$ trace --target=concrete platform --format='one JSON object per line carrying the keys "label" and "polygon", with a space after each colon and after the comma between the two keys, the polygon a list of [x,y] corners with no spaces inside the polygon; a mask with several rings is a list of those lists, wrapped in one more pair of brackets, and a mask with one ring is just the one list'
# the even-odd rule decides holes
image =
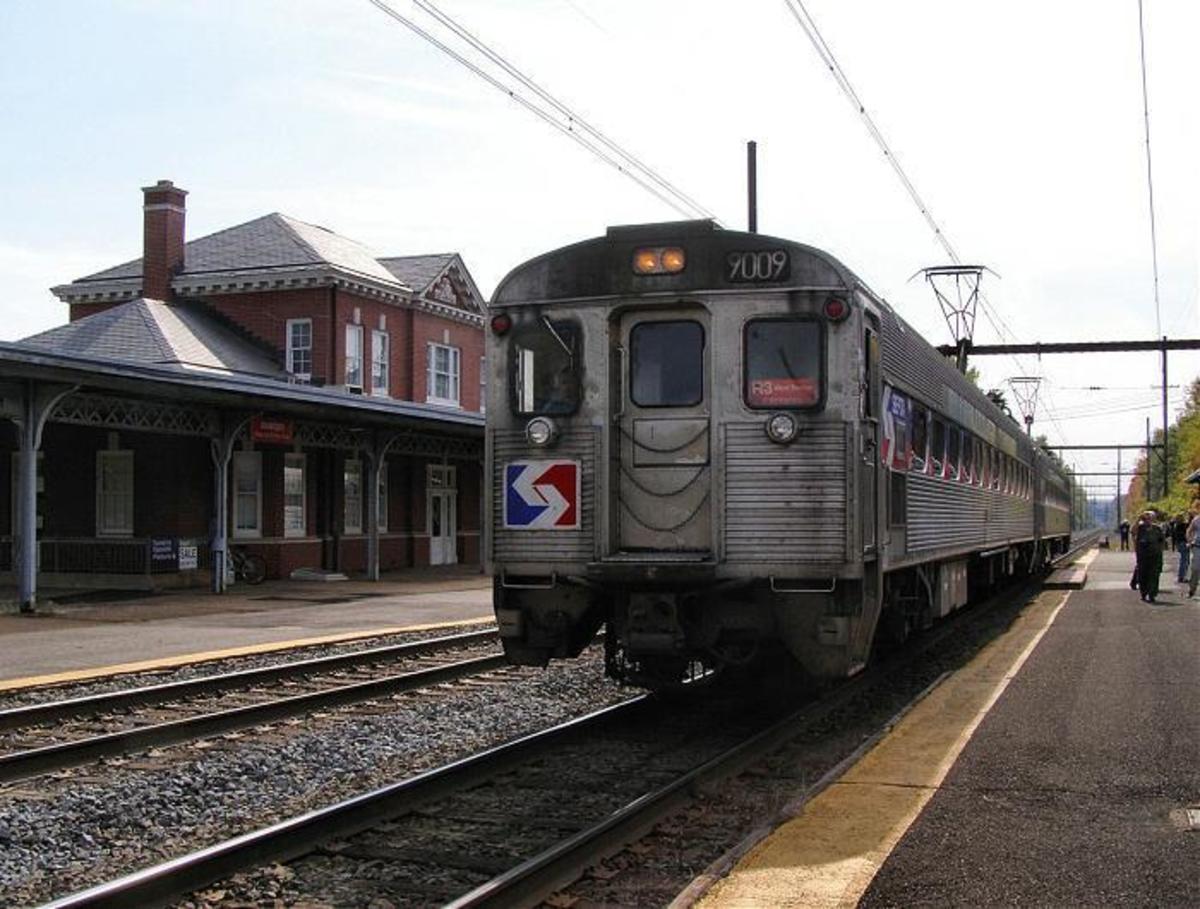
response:
{"label": "concrete platform", "polygon": [[755,847],[702,901],[704,907],[1121,906],[1200,906],[1200,831],[1188,830],[1200,800],[1200,603],[1186,599],[1174,584],[1175,556],[1169,556],[1158,603],[1145,604],[1127,587],[1133,561],[1129,552],[1093,551],[1087,590],[1041,593],[1006,634],[937,688],[846,774]]}
{"label": "concrete platform", "polygon": [[0,690],[196,662],[217,657],[274,650],[305,643],[320,643],[458,623],[492,622],[491,579],[480,574],[477,567],[459,566],[442,569],[424,569],[388,574],[380,582],[352,581],[333,583],[273,580],[254,587],[238,585],[222,596],[195,590],[44,606],[34,615],[0,615]]}

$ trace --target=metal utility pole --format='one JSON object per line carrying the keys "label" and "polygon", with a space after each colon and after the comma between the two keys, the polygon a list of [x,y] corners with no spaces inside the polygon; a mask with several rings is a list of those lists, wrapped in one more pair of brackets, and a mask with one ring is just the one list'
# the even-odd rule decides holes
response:
{"label": "metal utility pole", "polygon": [[1169,457],[1168,396],[1168,373],[1166,336],[1162,336],[1163,345],[1161,353],[1162,361],[1162,404],[1163,446],[1162,450],[1163,458],[1163,481],[1162,485],[1164,500],[1169,493],[1170,462]]}
{"label": "metal utility pole", "polygon": [[1022,376],[1010,378],[1008,382],[1015,398],[1027,431],[1027,435],[1031,435],[1031,428],[1035,418],[1038,391],[1040,387],[1041,377]]}
{"label": "metal utility pole", "polygon": [[748,232],[757,234],[757,173],[756,156],[757,142],[751,139],[747,144],[747,175],[748,197]]}
{"label": "metal utility pole", "polygon": [[916,274],[923,274],[933,290],[954,339],[954,347],[948,351],[955,356],[957,369],[965,375],[968,357],[972,347],[980,284],[985,267],[984,265],[955,265],[924,268]]}
{"label": "metal utility pole", "polygon": [[1145,421],[1146,441],[1146,483],[1145,488],[1146,498],[1149,499],[1152,494],[1151,477],[1152,479],[1152,465],[1153,455],[1151,445],[1150,418],[1148,416]]}
{"label": "metal utility pole", "polygon": [[1122,519],[1122,483],[1121,474],[1122,468],[1121,459],[1122,449],[1118,446],[1117,453],[1117,497],[1116,501],[1117,517],[1117,525],[1120,526]]}

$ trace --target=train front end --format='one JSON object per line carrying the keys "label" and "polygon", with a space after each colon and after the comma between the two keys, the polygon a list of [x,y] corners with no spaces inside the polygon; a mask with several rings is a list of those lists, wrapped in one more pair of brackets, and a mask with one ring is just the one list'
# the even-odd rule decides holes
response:
{"label": "train front end", "polygon": [[846,675],[865,661],[878,613],[878,461],[871,330],[866,298],[845,268],[818,250],[764,236],[720,230],[708,221],[611,228],[606,236],[550,253],[515,269],[500,285],[491,304],[488,349],[487,468],[493,484],[488,520],[495,609],[506,652],[514,663],[539,665],[578,654],[605,627],[608,672],[621,679],[654,686],[670,684],[698,668],[738,666],[781,646],[814,677]]}

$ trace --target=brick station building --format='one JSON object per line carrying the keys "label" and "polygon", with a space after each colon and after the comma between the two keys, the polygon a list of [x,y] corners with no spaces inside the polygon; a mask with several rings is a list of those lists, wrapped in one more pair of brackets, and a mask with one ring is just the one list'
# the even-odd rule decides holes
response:
{"label": "brick station building", "polygon": [[210,582],[218,592],[230,581],[223,554],[231,544],[264,556],[269,576],[286,577],[296,570],[364,572],[479,560],[483,419],[483,300],[458,254],[377,258],[362,245],[323,228],[276,213],[194,240],[185,241],[185,191],[161,180],[144,191],[143,257],[52,289],[70,308],[70,323],[15,343],[0,343],[0,465],[0,569],[12,570],[23,606],[33,608],[38,580],[44,585],[149,587]]}

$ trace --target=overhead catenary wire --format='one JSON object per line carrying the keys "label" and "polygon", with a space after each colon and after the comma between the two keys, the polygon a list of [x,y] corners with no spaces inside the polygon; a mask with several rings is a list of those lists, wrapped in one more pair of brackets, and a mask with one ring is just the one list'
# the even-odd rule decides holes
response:
{"label": "overhead catenary wire", "polygon": [[[803,31],[846,98],[856,110],[867,129],[946,254],[954,265],[963,264],[959,254],[923,199],[853,86],[802,0],[784,0],[786,7]],[[991,305],[981,290],[978,299],[985,318],[1001,340],[1016,338],[1001,316]],[[1022,374],[1034,374],[1026,366],[1019,356],[1010,354],[1011,358]]]}
{"label": "overhead catenary wire", "polygon": [[436,19],[498,67],[509,77],[535,95],[549,110],[540,106],[515,87],[506,83],[382,0],[367,0],[374,6],[490,85],[630,179],[686,218],[715,218],[708,209],[700,205],[600,131],[584,121],[563,104],[457,23],[425,0],[415,0],[418,6]]}
{"label": "overhead catenary wire", "polygon": [[1140,59],[1146,157],[1146,169],[1153,276],[1153,287],[1156,327],[1155,337],[1161,337],[1162,329],[1159,282],[1152,162],[1148,97],[1143,0],[1138,0],[1138,16]]}

